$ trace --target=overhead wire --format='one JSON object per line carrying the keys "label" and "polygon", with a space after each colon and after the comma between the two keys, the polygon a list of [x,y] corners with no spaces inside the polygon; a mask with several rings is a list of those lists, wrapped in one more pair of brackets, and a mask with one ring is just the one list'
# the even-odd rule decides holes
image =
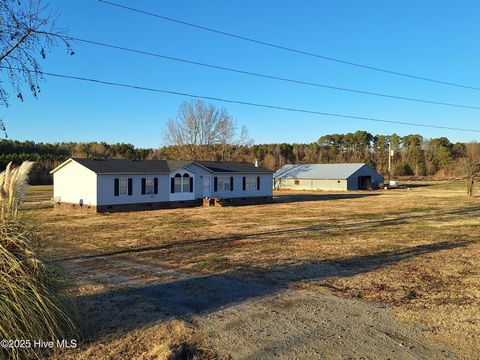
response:
{"label": "overhead wire", "polygon": [[480,133],[480,129],[475,129],[435,125],[423,123],[392,120],[368,117],[335,113],[326,112],[306,109],[260,103],[203,95],[186,92],[175,91],[142,86],[130,84],[115,82],[86,77],[61,74],[43,71],[28,70],[17,68],[13,68],[6,66],[0,66],[2,68],[12,69],[18,71],[25,71],[53,77],[75,80],[118,87],[128,88],[132,89],[180,96],[235,104],[293,112],[332,117],[358,120],[385,123],[405,125],[419,127],[442,129],[448,130],[469,132]]}
{"label": "overhead wire", "polygon": [[451,86],[473,90],[480,91],[480,87],[426,77],[388,69],[341,59],[315,53],[260,40],[245,36],[232,33],[201,25],[196,24],[155,13],[124,5],[114,2],[106,0],[96,0],[99,2],[115,7],[168,21],[190,27],[241,40],[268,47],[321,59],[328,61],[334,62],[356,67],[403,77]]}

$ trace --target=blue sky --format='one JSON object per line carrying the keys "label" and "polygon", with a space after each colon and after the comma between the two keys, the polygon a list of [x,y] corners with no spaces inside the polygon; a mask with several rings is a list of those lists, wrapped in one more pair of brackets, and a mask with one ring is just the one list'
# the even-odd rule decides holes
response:
{"label": "blue sky", "polygon": [[[442,80],[480,86],[480,46],[478,41],[480,5],[479,1],[301,1],[163,1],[145,0],[137,1],[113,0],[126,5],[237,34],[346,60]],[[112,7],[93,0],[49,0],[51,7],[60,12],[59,26],[68,29],[69,35],[209,63],[302,80],[389,94],[480,106],[480,92],[392,76],[269,48],[186,27]],[[62,46],[54,48],[42,65],[46,71],[210,96],[328,112],[447,126],[480,129],[480,110],[462,109],[354,94],[263,79],[107,49],[74,42],[75,56],[68,56]],[[188,98],[91,84],[47,77],[38,100],[26,95],[23,103],[11,97],[11,106],[0,113],[6,122],[10,138],[42,142],[75,141],[127,142],[142,147],[160,147],[166,121],[175,116],[178,106]],[[426,137],[446,136],[453,141],[479,140],[479,134],[350,120],[217,103],[227,108],[239,126],[245,125],[256,143],[275,142],[312,142],[325,134],[366,130],[375,134],[401,134],[418,133]]]}

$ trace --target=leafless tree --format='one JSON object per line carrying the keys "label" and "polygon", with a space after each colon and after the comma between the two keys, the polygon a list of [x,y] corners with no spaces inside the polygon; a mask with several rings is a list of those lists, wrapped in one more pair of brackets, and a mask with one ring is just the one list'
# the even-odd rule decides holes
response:
{"label": "leafless tree", "polygon": [[276,161],[275,157],[271,154],[269,154],[269,153],[265,155],[262,162],[262,165],[266,168],[270,170],[276,170]]}
{"label": "leafless tree", "polygon": [[251,141],[245,128],[243,127],[239,134],[234,120],[224,108],[218,108],[212,104],[207,104],[200,100],[189,102],[185,102],[180,105],[176,118],[168,121],[164,139],[166,143],[177,147],[180,153],[180,157],[190,160],[211,160],[219,158],[222,160],[229,160],[235,156],[235,152],[239,147],[249,145]]}
{"label": "leafless tree", "polygon": [[465,148],[465,156],[460,161],[460,167],[466,179],[467,195],[472,196],[473,194],[474,184],[476,179],[480,176],[480,144],[476,143],[468,143]]}
{"label": "leafless tree", "polygon": [[49,49],[59,41],[65,44],[69,53],[73,55],[72,51],[63,31],[58,30],[55,25],[56,15],[49,10],[47,5],[43,4],[42,0],[0,0],[0,74],[5,75],[0,78],[0,105],[8,106],[9,93],[8,86],[14,92],[19,100],[23,101],[22,89],[25,85],[34,97],[38,96],[40,89],[40,83],[43,79],[41,72],[40,59],[45,59]]}

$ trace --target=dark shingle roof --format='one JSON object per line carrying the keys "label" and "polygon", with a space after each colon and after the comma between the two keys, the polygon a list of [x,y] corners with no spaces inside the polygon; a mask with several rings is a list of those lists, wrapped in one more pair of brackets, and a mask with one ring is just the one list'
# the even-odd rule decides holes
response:
{"label": "dark shingle roof", "polygon": [[156,160],[124,160],[110,159],[106,160],[87,158],[71,158],[77,162],[98,174],[124,174],[133,173],[137,174],[150,173],[170,173],[191,163],[195,163],[204,167],[213,172],[230,173],[236,172],[239,173],[273,173],[264,167],[256,167],[253,163],[233,162],[199,161]]}
{"label": "dark shingle roof", "polygon": [[229,162],[207,161],[194,161],[194,163],[198,164],[208,169],[213,172],[228,172],[251,173],[272,173],[274,172],[262,167],[258,166],[257,168],[253,163],[243,162]]}
{"label": "dark shingle roof", "polygon": [[190,163],[191,162],[185,161],[157,160],[128,160],[110,159],[106,160],[87,158],[72,158],[77,162],[98,174],[127,173],[169,173]]}

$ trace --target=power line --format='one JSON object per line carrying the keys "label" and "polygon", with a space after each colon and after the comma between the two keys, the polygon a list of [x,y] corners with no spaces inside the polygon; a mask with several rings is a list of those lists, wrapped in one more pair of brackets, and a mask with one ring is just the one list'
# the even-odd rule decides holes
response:
{"label": "power line", "polygon": [[405,73],[358,63],[331,57],[318,54],[302,50],[292,48],[247,37],[230,33],[212,28],[187,22],[158,14],[134,8],[109,1],[105,0],[98,0],[99,2],[134,12],[158,18],[164,20],[183,25],[207,31],[229,37],[238,39],[257,44],[290,52],[308,56],[352,66],[403,77],[411,78],[424,81],[457,87],[473,90],[480,91],[479,87],[434,79],[416,75]]}
{"label": "power line", "polygon": [[479,106],[466,105],[415,98],[394,95],[367,91],[347,88],[324,84],[293,79],[284,77],[265,74],[228,67],[199,62],[197,61],[179,58],[141,50],[129,48],[81,38],[68,36],[59,36],[65,39],[81,42],[98,46],[110,48],[135,53],[160,58],[168,60],[190,64],[236,73],[274,80],[281,81],[303,85],[318,87],[348,92],[394,99],[418,102],[446,106],[480,110]]}
{"label": "power line", "polygon": [[6,66],[0,66],[0,68],[4,68],[12,70],[23,71],[60,78],[76,80],[93,83],[139,90],[167,94],[187,97],[242,105],[279,110],[302,113],[325,116],[366,121],[386,123],[405,125],[420,127],[469,132],[480,133],[480,129],[472,129],[434,125],[421,123],[398,121],[358,116],[324,112],[312,110],[273,105],[265,104],[208,96],[194,94],[183,92],[153,88],[129,84],[113,82],[102,80],[84,77],[67,75],[42,71],[28,70],[17,68],[13,68]]}
{"label": "power line", "polygon": [[[34,32],[58,37],[67,40],[75,41],[98,46],[144,55],[150,56],[167,60],[179,62],[210,68],[257,77],[303,85],[323,88],[366,95],[409,101],[445,106],[462,108],[480,110],[479,106],[468,105],[452,103],[416,98],[402,96],[361,90],[342,87],[318,83],[265,74],[244,70],[212,64],[160,54],[147,51],[130,48],[82,38],[57,34],[43,31],[31,30]],[[4,26],[17,28],[17,27],[5,25]]]}

